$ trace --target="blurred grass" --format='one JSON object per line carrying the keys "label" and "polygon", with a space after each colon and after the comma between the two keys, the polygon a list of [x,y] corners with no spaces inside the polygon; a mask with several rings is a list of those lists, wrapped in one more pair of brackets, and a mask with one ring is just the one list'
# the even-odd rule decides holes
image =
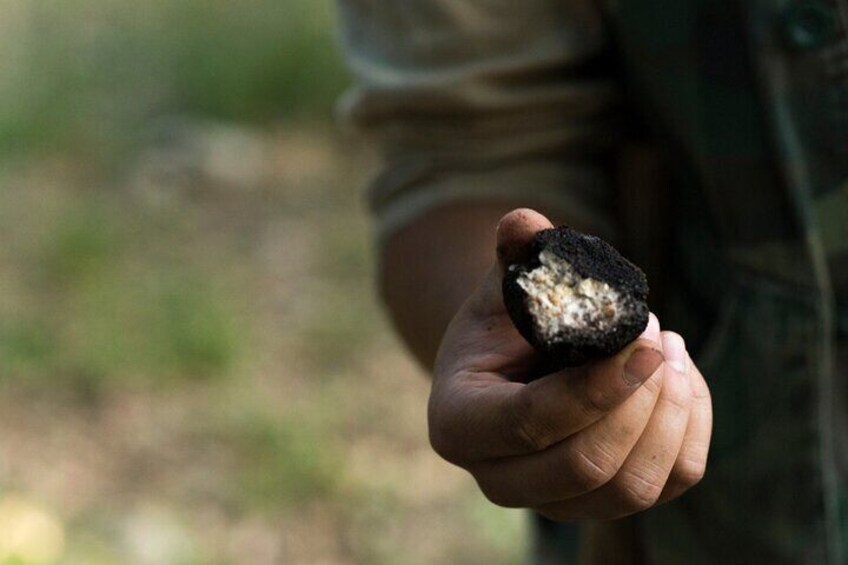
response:
{"label": "blurred grass", "polygon": [[224,274],[205,272],[189,262],[171,265],[167,257],[140,249],[138,244],[155,239],[179,239],[180,226],[163,229],[161,224],[123,200],[121,195],[106,191],[74,190],[69,187],[61,193],[46,192],[26,203],[14,190],[0,194],[0,206],[11,208],[26,207],[27,216],[5,225],[9,240],[20,243],[17,269],[7,271],[0,281],[28,290],[18,299],[28,307],[0,312],[0,379],[18,378],[59,387],[64,383],[94,395],[110,381],[158,387],[173,380],[205,378],[224,375],[238,354],[239,342],[235,319],[217,287],[226,283]]}
{"label": "blurred grass", "polygon": [[[149,135],[151,120],[158,116],[230,121],[260,125],[279,123],[321,124],[329,121],[333,102],[348,80],[333,38],[332,11],[329,2],[256,0],[235,4],[218,0],[152,1],[138,4],[103,0],[47,0],[40,2],[10,2],[0,7],[1,52],[8,53],[0,73],[0,152],[5,158],[67,153],[85,161],[83,168],[99,176],[136,157],[135,150]],[[221,374],[230,366],[238,347],[237,329],[205,280],[221,278],[168,265],[139,272],[127,263],[139,258],[128,248],[130,240],[169,238],[152,236],[154,218],[133,218],[130,211],[120,208],[122,197],[96,190],[80,193],[61,210],[61,218],[42,218],[43,225],[57,224],[38,236],[43,248],[23,250],[35,259],[36,283],[52,285],[53,302],[0,322],[0,366],[5,374],[67,374],[83,387],[96,388],[106,375],[126,380],[130,374],[183,376]],[[68,318],[54,315],[57,310],[74,316],[73,328],[61,326]]]}
{"label": "blurred grass", "polygon": [[341,462],[337,452],[322,446],[321,435],[307,426],[316,424],[308,418],[301,418],[280,424],[254,419],[249,420],[226,431],[243,447],[240,459],[245,462],[245,471],[242,475],[239,490],[247,507],[266,512],[292,511],[311,500],[317,500],[337,496],[341,474],[338,470]]}
{"label": "blurred grass", "polygon": [[330,3],[310,0],[248,0],[237,3],[215,0],[149,1],[137,3],[102,0],[42,0],[38,2],[7,2],[0,9],[5,24],[0,23],[0,54],[5,54],[0,79],[0,151],[7,153],[85,142],[99,150],[126,143],[143,121],[157,115],[193,115],[263,124],[271,120],[327,121],[333,101],[348,80],[333,39]]}
{"label": "blurred grass", "polygon": [[[371,278],[373,261],[359,189],[368,174],[368,159],[356,146],[336,138],[330,125],[333,102],[348,80],[334,44],[330,2],[308,0],[184,1],[10,0],[0,3],[0,337],[0,520],[13,520],[1,502],[17,496],[25,512],[44,512],[65,532],[65,543],[48,565],[133,563],[262,564],[519,563],[524,516],[488,505],[465,474],[438,460],[426,443],[426,384],[379,316]],[[45,565],[26,551],[6,552],[0,543],[0,564]],[[33,529],[27,543],[38,549],[45,535]]]}

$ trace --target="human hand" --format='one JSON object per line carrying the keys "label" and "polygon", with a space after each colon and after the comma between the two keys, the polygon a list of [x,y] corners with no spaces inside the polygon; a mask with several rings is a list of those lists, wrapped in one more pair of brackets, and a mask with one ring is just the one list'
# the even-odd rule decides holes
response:
{"label": "human hand", "polygon": [[502,302],[501,281],[505,267],[521,259],[536,232],[552,226],[546,218],[531,210],[519,209],[504,216],[498,228],[498,260],[454,318],[444,336],[436,362],[428,412],[430,439],[434,449],[445,459],[470,471],[489,500],[501,506],[531,508],[552,520],[613,519],[647,509],[660,502],[677,497],[700,480],[705,471],[712,426],[712,410],[708,386],[687,353],[683,338],[674,332],[660,331],[659,321],[652,313],[645,333],[615,356],[538,377],[539,357],[515,329]]}

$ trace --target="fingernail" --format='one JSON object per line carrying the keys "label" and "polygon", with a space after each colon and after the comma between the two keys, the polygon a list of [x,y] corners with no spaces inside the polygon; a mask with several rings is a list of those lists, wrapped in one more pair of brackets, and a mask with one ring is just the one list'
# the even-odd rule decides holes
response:
{"label": "fingernail", "polygon": [[663,354],[659,349],[645,346],[639,346],[630,356],[625,364],[623,375],[623,379],[627,385],[633,387],[639,385],[649,378],[659,367],[662,363],[664,359]]}
{"label": "fingernail", "polygon": [[650,313],[648,323],[642,335],[646,338],[655,341],[659,344],[660,338],[660,326],[658,318],[652,313]]}
{"label": "fingernail", "polygon": [[684,340],[679,335],[672,333],[665,333],[663,336],[663,349],[666,361],[674,370],[680,373],[687,373],[688,357]]}

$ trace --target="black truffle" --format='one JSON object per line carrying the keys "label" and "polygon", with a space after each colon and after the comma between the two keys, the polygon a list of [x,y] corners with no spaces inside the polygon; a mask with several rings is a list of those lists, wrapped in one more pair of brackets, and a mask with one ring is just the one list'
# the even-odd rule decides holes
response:
{"label": "black truffle", "polygon": [[503,280],[503,295],[506,308],[519,333],[544,356],[547,368],[557,368],[580,365],[592,359],[614,354],[638,337],[647,326],[649,313],[647,304],[648,286],[644,273],[603,240],[563,226],[538,232],[533,242],[529,262],[509,265]]}

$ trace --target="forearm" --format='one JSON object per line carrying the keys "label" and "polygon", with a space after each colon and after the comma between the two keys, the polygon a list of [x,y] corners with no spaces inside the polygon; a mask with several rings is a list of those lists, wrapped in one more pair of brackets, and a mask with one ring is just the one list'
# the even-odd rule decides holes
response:
{"label": "forearm", "polygon": [[540,0],[515,6],[499,1],[410,0],[402,3],[340,0],[343,44],[357,83],[344,98],[339,109],[347,124],[366,136],[382,156],[383,170],[369,188],[369,201],[382,251],[381,283],[383,296],[401,336],[424,365],[432,365],[444,328],[493,258],[495,227],[503,212],[520,205],[548,211],[544,204],[567,202],[568,217],[598,219],[597,232],[604,233],[604,209],[609,206],[608,161],[618,136],[618,93],[607,55],[610,48],[601,13],[593,0]]}

